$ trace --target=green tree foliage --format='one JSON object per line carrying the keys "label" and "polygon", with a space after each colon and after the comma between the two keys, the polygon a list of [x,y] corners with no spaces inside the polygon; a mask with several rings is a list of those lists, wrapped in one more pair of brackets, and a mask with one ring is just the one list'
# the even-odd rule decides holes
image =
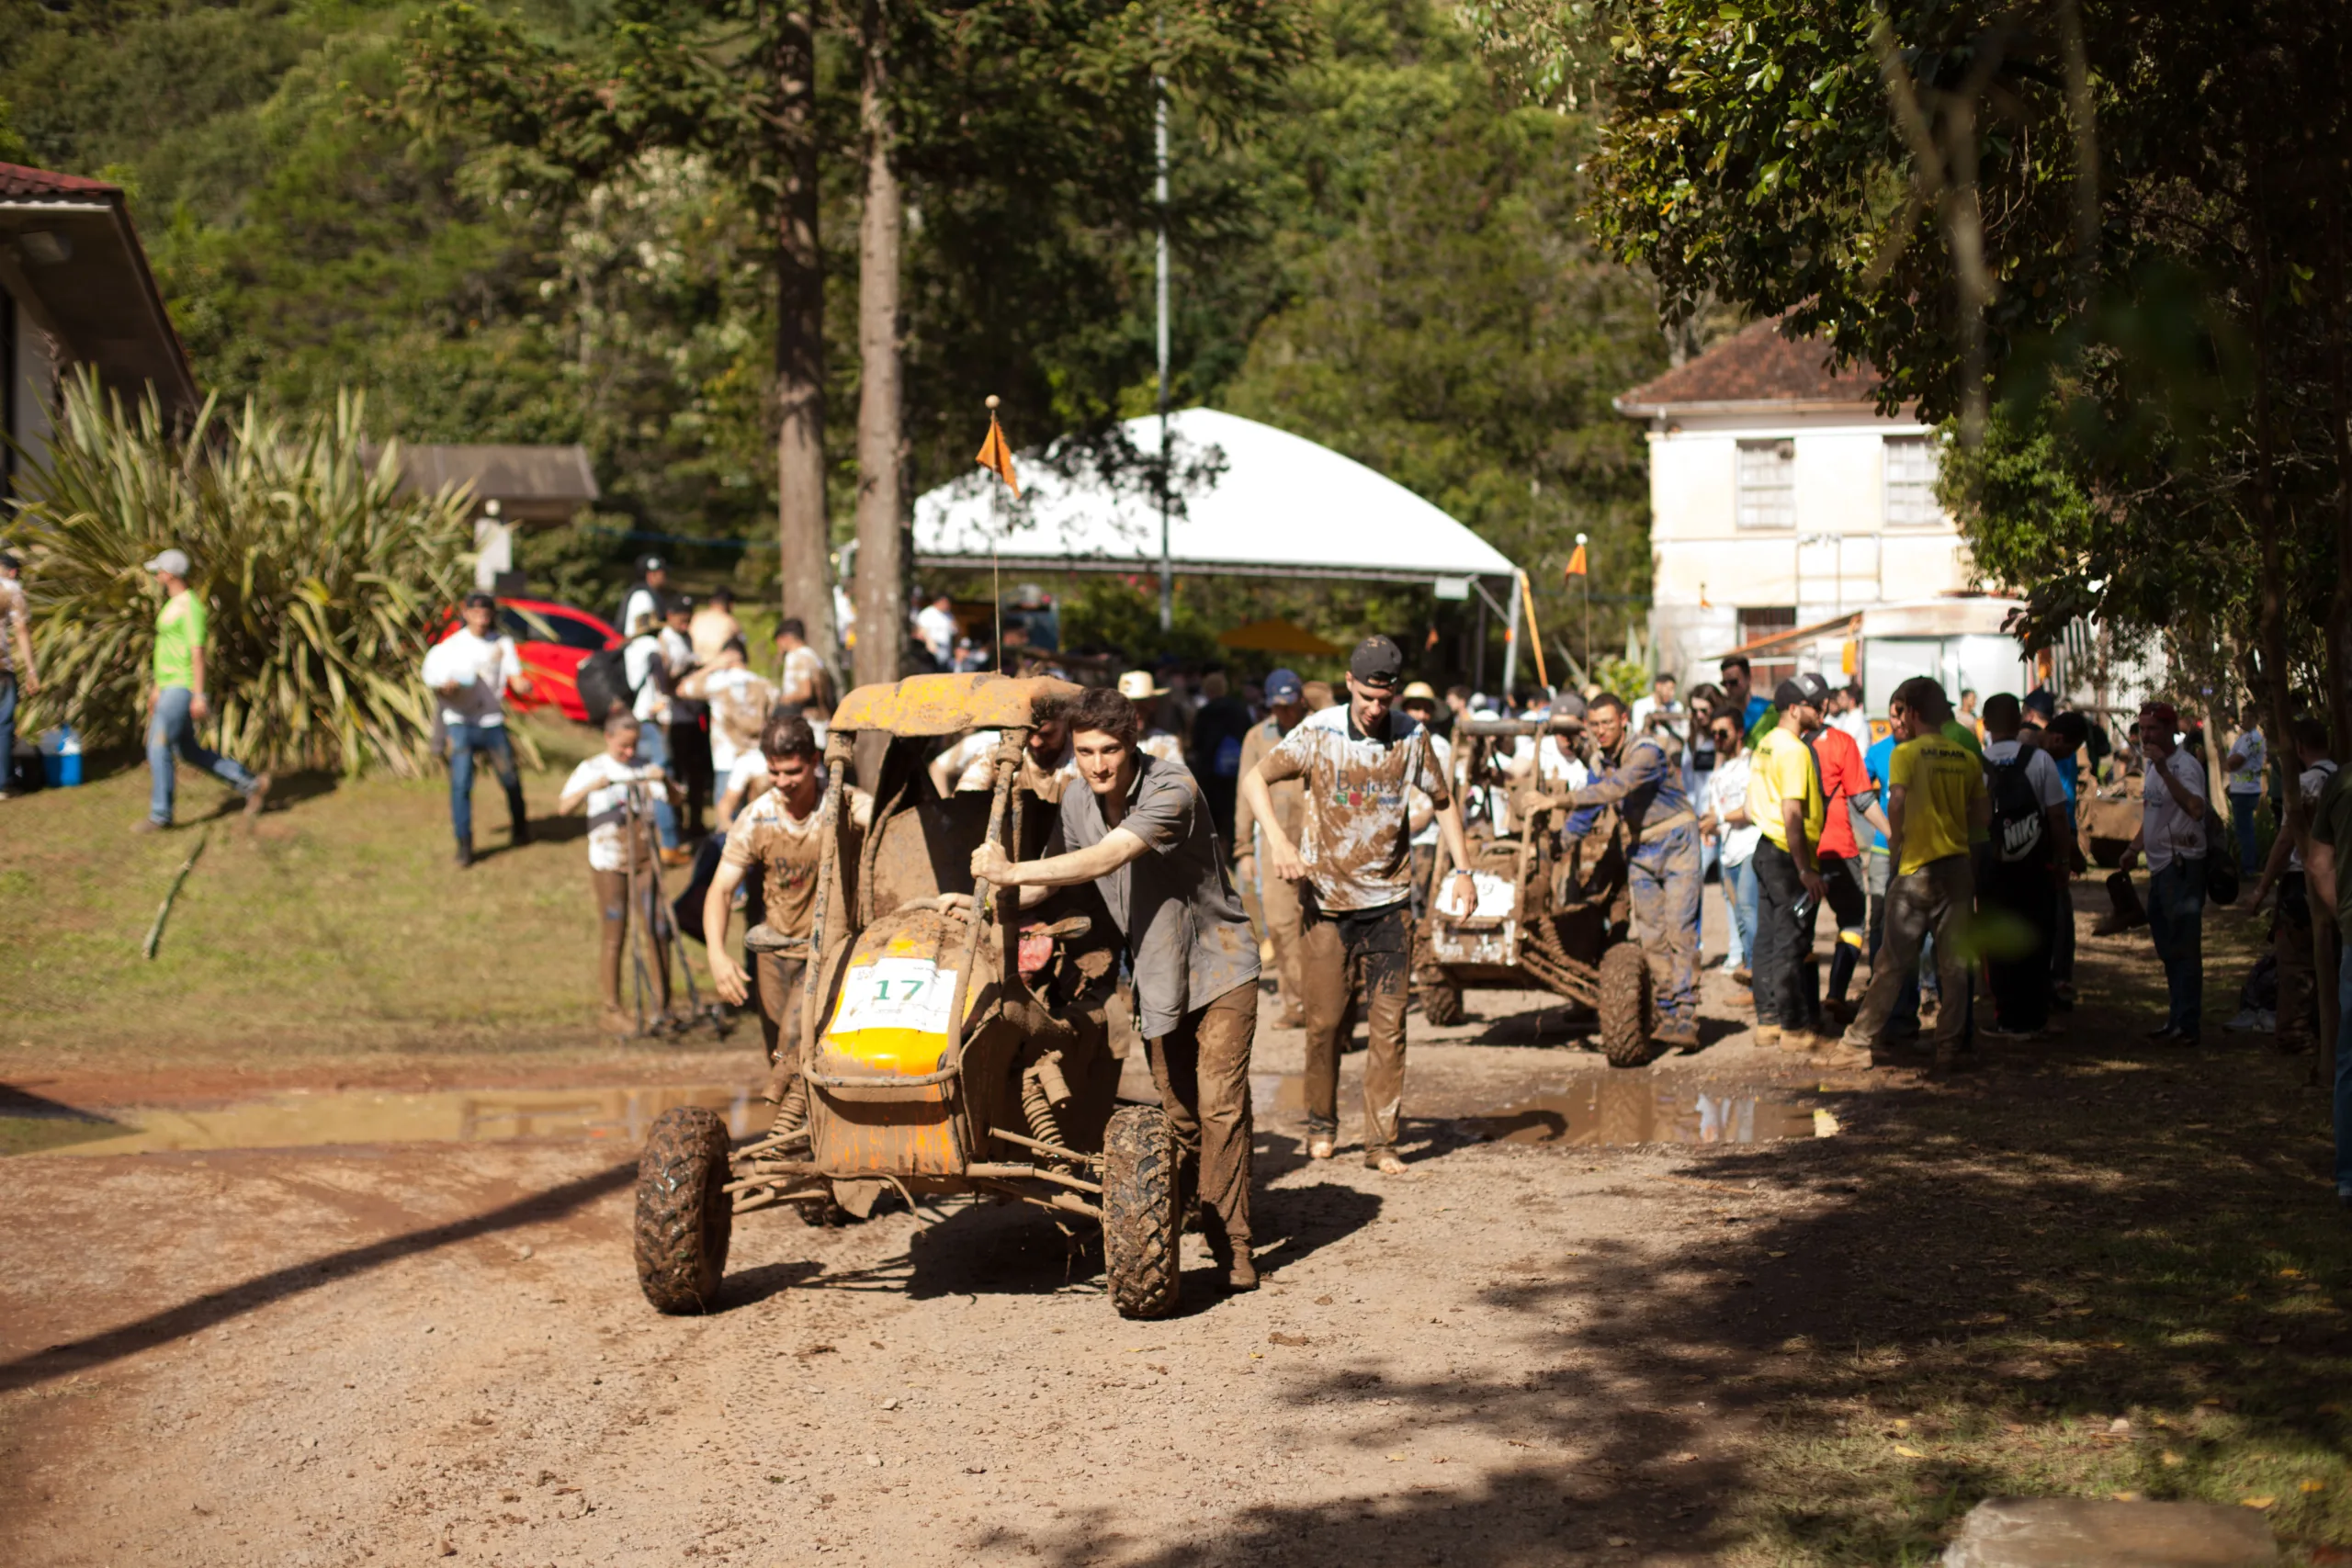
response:
{"label": "green tree foliage", "polygon": [[46,680],[38,712],[55,713],[99,745],[136,740],[141,726],[158,597],[142,563],[168,547],[187,551],[209,611],[208,685],[224,748],[271,765],[413,770],[423,763],[432,715],[415,672],[442,615],[463,586],[461,554],[471,547],[470,504],[461,493],[421,497],[401,491],[397,445],[369,448],[363,400],[350,395],[299,423],[264,417],[250,401],[233,423],[216,423],[209,402],[196,424],[211,437],[191,442],[165,428],[153,396],[131,411],[84,373],[68,380],[57,434],[43,464],[24,469],[28,497],[5,535],[26,557],[38,659]]}
{"label": "green tree foliage", "polygon": [[[1555,85],[1594,70],[1607,113],[1592,171],[1596,221],[1618,252],[1656,273],[1670,310],[1688,311],[1713,294],[1877,367],[1885,402],[1962,419],[1963,447],[1950,491],[1987,577],[2034,599],[2033,637],[2087,608],[2116,621],[2218,641],[2241,675],[2288,706],[2290,678],[2322,661],[2322,630],[2346,618],[2352,520],[2347,505],[2347,264],[2342,149],[2352,141],[2345,82],[2352,23],[2339,6],[2194,5],[1870,3],[1866,0],[1617,0],[1589,28],[1573,4],[1507,0],[1487,16],[1495,43]],[[2342,647],[2324,649],[2339,722],[2352,722]]]}
{"label": "green tree foliage", "polygon": [[[1553,649],[1581,640],[1580,603],[1556,574],[1575,531],[1595,536],[1595,641],[1614,647],[1646,588],[1639,434],[1606,400],[1656,371],[1663,350],[1631,270],[1594,254],[1574,210],[1592,118],[1523,108],[1502,95],[1452,9],[1419,0],[1168,9],[1178,36],[1148,39],[1148,8],[995,1],[905,10],[913,75],[901,118],[910,210],[905,329],[911,490],[967,471],[986,392],[1003,394],[1008,431],[1023,446],[1148,412],[1154,403],[1147,43],[1174,64],[1175,400],[1244,411],[1382,468],[1529,563]],[[547,201],[506,197],[550,173],[500,165],[518,146],[479,133],[421,141],[399,111],[418,6],[0,1],[0,85],[34,163],[121,178],[200,380],[231,402],[323,409],[342,384],[368,386],[372,423],[412,441],[584,441],[608,499],[595,521],[522,541],[534,575],[598,604],[650,536],[752,542],[667,548],[691,570],[764,588],[775,572],[773,241],[744,166],[718,146],[673,141],[584,170]],[[1419,649],[1433,617],[1428,592],[1186,581],[1181,604],[1211,630],[1266,614],[1300,619],[1341,643],[1376,626]],[[832,158],[822,188],[830,404],[854,406],[855,169]],[[556,62],[603,57],[616,12],[534,3],[475,15]],[[856,63],[843,39],[820,37],[819,105],[829,146],[853,142]],[[695,50],[725,42],[719,12],[700,5],[639,18]],[[837,537],[845,537],[853,477],[848,420],[827,422]],[[1466,611],[1441,604],[1431,670],[1468,675]],[[1219,48],[1293,60],[1286,72],[1236,76]],[[1149,595],[1115,639],[1139,649],[1151,639]],[[1114,594],[1088,622],[1111,629],[1127,601]],[[1499,672],[1500,624],[1491,624],[1487,674]]]}

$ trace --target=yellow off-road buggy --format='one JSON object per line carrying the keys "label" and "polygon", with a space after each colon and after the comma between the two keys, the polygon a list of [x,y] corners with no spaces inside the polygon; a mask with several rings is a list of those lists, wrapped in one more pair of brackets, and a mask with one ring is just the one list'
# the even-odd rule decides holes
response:
{"label": "yellow off-road buggy", "polygon": [[[1012,894],[972,885],[970,857],[984,838],[1015,859],[1035,858],[1057,807],[1017,783],[1039,705],[1077,694],[1066,682],[982,674],[922,676],[854,690],[834,713],[826,760],[820,897],[799,1028],[787,1027],[778,1049],[797,1052],[798,1076],[777,1073],[774,1130],[738,1150],[717,1115],[693,1107],[668,1111],[654,1125],[639,1163],[635,1234],[637,1269],[646,1297],[664,1313],[704,1312],[718,1300],[734,1216],[786,1204],[869,1206],[876,1190],[896,1190],[910,1202],[947,1195],[989,1196],[1102,1224],[1109,1294],[1123,1316],[1163,1316],[1177,1303],[1180,1224],[1177,1161],[1169,1124],[1159,1108],[1115,1101],[1122,1063],[1113,1053],[1110,1010],[1118,982],[1116,935],[1091,886],[1064,890],[1024,916]],[[1000,731],[991,792],[938,799],[924,767],[940,739],[975,728]],[[862,839],[847,830],[845,776],[862,736],[881,739],[871,823]]]}

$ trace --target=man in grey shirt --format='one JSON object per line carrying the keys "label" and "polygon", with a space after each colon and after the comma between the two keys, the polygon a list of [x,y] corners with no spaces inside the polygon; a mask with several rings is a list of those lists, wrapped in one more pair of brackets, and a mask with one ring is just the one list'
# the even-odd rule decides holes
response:
{"label": "man in grey shirt", "polygon": [[1071,703],[1067,714],[1078,773],[1088,788],[1065,791],[1045,858],[1015,864],[994,844],[975,851],[971,871],[993,886],[1019,887],[1023,907],[1039,902],[1051,888],[1093,881],[1125,939],[1134,972],[1138,1027],[1148,1042],[1151,1069],[1181,1151],[1186,1203],[1197,1192],[1208,1241],[1232,1291],[1251,1291],[1258,1284],[1250,1243],[1249,1196],[1252,1130],[1249,1075],[1257,1014],[1260,969],[1255,935],[1227,874],[1208,806],[1188,768],[1140,753],[1136,707],[1114,689],[1089,689]]}

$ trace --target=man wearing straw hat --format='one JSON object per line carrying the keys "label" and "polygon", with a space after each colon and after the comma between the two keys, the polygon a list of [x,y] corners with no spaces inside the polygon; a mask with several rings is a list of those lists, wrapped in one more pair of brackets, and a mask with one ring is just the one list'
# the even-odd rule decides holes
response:
{"label": "man wearing straw hat", "polygon": [[1181,766],[1183,762],[1182,739],[1152,724],[1159,699],[1168,694],[1168,688],[1157,684],[1151,672],[1132,670],[1119,676],[1117,692],[1136,706],[1140,736],[1136,748],[1143,753]]}

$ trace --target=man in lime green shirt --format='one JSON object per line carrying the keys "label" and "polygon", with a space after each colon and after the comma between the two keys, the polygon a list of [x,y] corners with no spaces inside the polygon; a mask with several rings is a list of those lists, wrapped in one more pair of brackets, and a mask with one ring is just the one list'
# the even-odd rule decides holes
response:
{"label": "man in lime green shirt", "polygon": [[1747,816],[1762,832],[1753,861],[1758,882],[1757,934],[1751,964],[1757,1043],[1805,1051],[1832,1043],[1819,1037],[1813,1002],[1803,982],[1802,969],[1815,908],[1825,896],[1826,885],[1816,865],[1815,852],[1825,825],[1826,804],[1817,761],[1803,738],[1804,728],[1819,725],[1824,699],[1816,675],[1810,685],[1797,680],[1782,681],[1774,695],[1779,719],[1754,745],[1747,802]]}
{"label": "man in lime green shirt", "polygon": [[1845,1037],[1847,1046],[1867,1050],[1877,1048],[1905,981],[1916,974],[1923,942],[1933,933],[1942,1003],[1937,1013],[1934,1062],[1939,1072],[1954,1068],[1966,1022],[1967,973],[1961,933],[1974,902],[1971,840],[1990,827],[1990,804],[1980,755],[1944,732],[1953,715],[1941,685],[1925,676],[1905,682],[1896,691],[1901,738],[1889,764],[1888,842],[1891,868],[1884,940],[1860,1010]]}
{"label": "man in lime green shirt", "polygon": [[263,809],[271,780],[267,773],[256,776],[236,761],[200,746],[194,727],[210,716],[205,691],[207,620],[203,601],[189,590],[190,561],[185,552],[171,547],[144,564],[155,576],[165,598],[156,619],[146,745],[151,774],[151,806],[141,831],[158,831],[173,826],[176,758],[211,773],[244,795],[244,809],[249,818]]}

